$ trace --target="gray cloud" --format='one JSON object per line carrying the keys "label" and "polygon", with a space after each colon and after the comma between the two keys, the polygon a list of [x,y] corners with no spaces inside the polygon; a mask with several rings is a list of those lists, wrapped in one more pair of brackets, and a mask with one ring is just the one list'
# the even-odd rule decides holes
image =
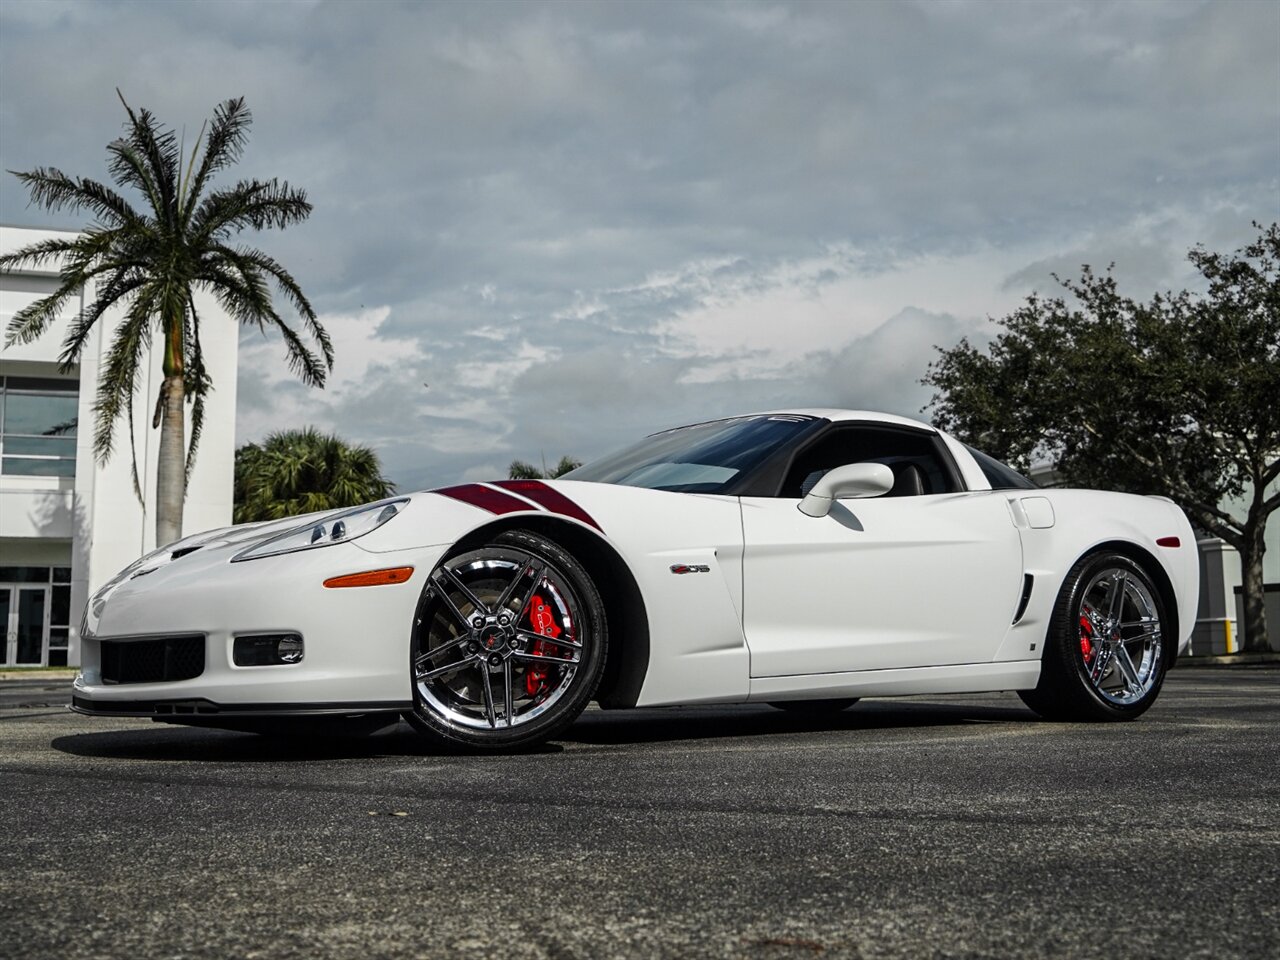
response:
{"label": "gray cloud", "polygon": [[[1280,217],[1279,9],[1266,3],[699,3],[77,3],[9,1],[0,7],[0,168],[54,164],[79,174],[104,176],[103,147],[120,129],[113,87],[193,134],[218,100],[244,93],[258,119],[240,174],[283,177],[308,189],[317,209],[307,225],[256,240],[291,267],[322,313],[345,329],[335,382],[321,394],[287,384],[278,346],[243,338],[239,430],[243,440],[305,419],[377,445],[394,476],[409,485],[444,482],[540,453],[593,455],[642,431],[718,414],[796,403],[848,403],[914,413],[927,397],[917,383],[936,343],[950,343],[1060,273],[1112,261],[1135,293],[1187,282],[1185,250],[1198,240],[1228,250],[1249,237],[1248,220]],[[23,191],[7,176],[0,184],[0,221],[77,224],[25,210]]]}

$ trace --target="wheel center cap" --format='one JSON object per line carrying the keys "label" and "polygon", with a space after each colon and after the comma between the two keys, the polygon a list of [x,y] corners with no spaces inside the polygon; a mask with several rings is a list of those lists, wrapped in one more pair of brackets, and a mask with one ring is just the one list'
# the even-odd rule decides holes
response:
{"label": "wheel center cap", "polygon": [[479,642],[484,649],[491,651],[498,650],[505,646],[505,640],[504,631],[496,627],[487,627],[480,632]]}

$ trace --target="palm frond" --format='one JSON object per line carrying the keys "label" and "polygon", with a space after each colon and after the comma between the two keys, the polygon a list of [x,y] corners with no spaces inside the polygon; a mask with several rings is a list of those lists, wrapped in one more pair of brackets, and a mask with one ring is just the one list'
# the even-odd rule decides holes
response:
{"label": "palm frond", "polygon": [[184,374],[184,393],[192,402],[191,427],[185,470],[185,476],[188,483],[195,463],[197,450],[204,426],[205,412],[205,397],[212,389],[212,380],[205,367],[199,332],[200,324],[193,297],[188,293],[188,317],[185,341],[187,352]]}
{"label": "palm frond", "polygon": [[128,140],[118,139],[108,145],[107,150],[109,155],[108,168],[118,184],[132,187],[145,195],[158,222],[164,222],[163,214],[166,204],[163,190],[150,171],[144,158]]}
{"label": "palm frond", "polygon": [[285,342],[291,370],[308,386],[323,386],[328,372],[315,355],[302,341],[293,329],[278,318],[275,325]]}
{"label": "palm frond", "polygon": [[214,119],[210,128],[203,157],[199,168],[186,191],[184,199],[185,214],[188,224],[194,207],[189,201],[200,196],[210,177],[215,173],[230,166],[239,160],[242,155],[252,121],[252,115],[243,97],[226,100],[216,108]]}
{"label": "palm frond", "polygon": [[[94,449],[99,461],[105,463],[113,453],[115,422],[124,410],[132,411],[132,402],[144,361],[144,353],[150,345],[152,330],[150,321],[153,311],[154,292],[144,286],[141,293],[136,297],[114,337],[101,371],[95,405],[95,426]],[[132,425],[133,419],[131,415],[128,422]]]}
{"label": "palm frond", "polygon": [[79,285],[71,287],[64,284],[55,293],[28,304],[16,311],[6,328],[5,343],[6,347],[30,343],[39,337],[60,315],[67,301],[79,292]]}
{"label": "palm frond", "polygon": [[136,225],[140,220],[138,214],[125,199],[105,185],[93,180],[68,176],[56,168],[38,167],[31,171],[13,173],[30,193],[30,202],[53,212],[65,209],[72,211],[87,209],[105,226],[118,227]]}
{"label": "palm frond", "polygon": [[173,130],[163,130],[151,112],[144,108],[134,111],[125,100],[118,88],[116,92],[130,119],[126,140],[134,152],[145,159],[147,169],[158,190],[161,202],[155,209],[156,217],[171,229],[176,227],[177,199],[176,189],[179,165],[181,161],[179,142]]}
{"label": "palm frond", "polygon": [[39,267],[57,258],[64,257],[75,250],[79,238],[51,238],[35,242],[11,253],[0,256],[0,272],[16,271],[26,267]]}
{"label": "palm frond", "polygon": [[304,220],[310,215],[312,208],[304,191],[273,179],[269,181],[241,181],[229,188],[211,192],[201,203],[191,218],[190,232],[193,240],[222,239],[241,229],[281,229]]}
{"label": "palm frond", "polygon": [[95,325],[109,308],[128,296],[147,282],[147,277],[128,265],[116,269],[106,283],[98,288],[96,299],[82,310],[69,329],[60,357],[61,368],[65,371],[79,360],[82,351]]}
{"label": "palm frond", "polygon": [[280,319],[273,306],[266,280],[256,270],[244,274],[234,266],[223,263],[206,263],[196,275],[195,280],[212,291],[228,314],[240,324],[253,325],[265,331],[267,326],[274,326]]}
{"label": "palm frond", "polygon": [[250,248],[232,248],[219,244],[212,249],[238,265],[243,271],[248,264],[269,275],[303,319],[308,333],[317,342],[324,357],[326,367],[331,371],[333,366],[334,354],[331,340],[326,330],[318,321],[316,313],[299,285],[289,272],[273,258],[262,251]]}

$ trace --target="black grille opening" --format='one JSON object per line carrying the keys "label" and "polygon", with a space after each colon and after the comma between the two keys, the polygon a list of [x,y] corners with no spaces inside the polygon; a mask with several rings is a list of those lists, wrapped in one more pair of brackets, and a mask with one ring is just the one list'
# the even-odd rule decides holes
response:
{"label": "black grille opening", "polygon": [[205,638],[201,636],[179,636],[150,639],[101,642],[101,673],[104,682],[122,684],[176,681],[194,678],[203,673],[205,666]]}

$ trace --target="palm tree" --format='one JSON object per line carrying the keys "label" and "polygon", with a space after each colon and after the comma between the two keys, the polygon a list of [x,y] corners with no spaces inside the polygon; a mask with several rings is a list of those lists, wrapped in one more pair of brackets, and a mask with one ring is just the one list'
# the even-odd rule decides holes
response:
{"label": "palm tree", "polygon": [[510,479],[554,479],[582,465],[581,461],[567,455],[562,457],[558,464],[548,472],[545,462],[541,471],[529,463],[518,459],[511,462],[508,475]]}
{"label": "palm tree", "polygon": [[392,495],[396,487],[382,475],[379,458],[370,448],[346,443],[335,435],[322,434],[309,427],[304,429],[278,432],[271,435],[261,444],[248,444],[236,450],[234,520],[238,523],[279,519],[310,512],[356,506]]}
{"label": "palm tree", "polygon": [[[281,229],[306,219],[312,208],[304,192],[279,181],[242,180],[229,187],[207,190],[214,176],[240,159],[252,119],[243,97],[223,102],[197,141],[183,170],[183,148],[173,130],[164,130],[148,110],[132,110],[117,90],[128,116],[124,135],[107,146],[109,172],[118,187],[139,192],[145,203],[140,211],[109,186],[48,167],[15,174],[30,193],[31,202],[48,210],[88,210],[95,220],[81,235],[39,241],[0,259],[0,271],[52,262],[61,264],[58,290],[18,311],[7,326],[6,345],[35,341],[57,319],[66,302],[92,281],[96,297],[72,323],[60,355],[63,371],[77,363],[93,329],[109,308],[120,303],[124,310],[102,372],[95,402],[95,454],[104,464],[112,454],[114,425],[122,414],[128,417],[131,447],[134,393],[147,364],[147,349],[156,333],[163,337],[163,378],[151,426],[160,428],[156,516],[158,545],[181,537],[183,502],[203,423],[204,399],[212,384],[204,365],[194,295],[196,289],[208,290],[237,322],[278,329],[285,342],[291,367],[307,385],[322,386],[334,360],[330,340],[297,282],[275,259],[257,249],[232,245],[233,237],[245,229]],[[268,283],[272,283],[297,312],[319,349],[319,357],[275,309]],[[190,445],[186,444],[185,400],[192,402]],[[134,489],[142,499],[135,457],[133,469]]]}

